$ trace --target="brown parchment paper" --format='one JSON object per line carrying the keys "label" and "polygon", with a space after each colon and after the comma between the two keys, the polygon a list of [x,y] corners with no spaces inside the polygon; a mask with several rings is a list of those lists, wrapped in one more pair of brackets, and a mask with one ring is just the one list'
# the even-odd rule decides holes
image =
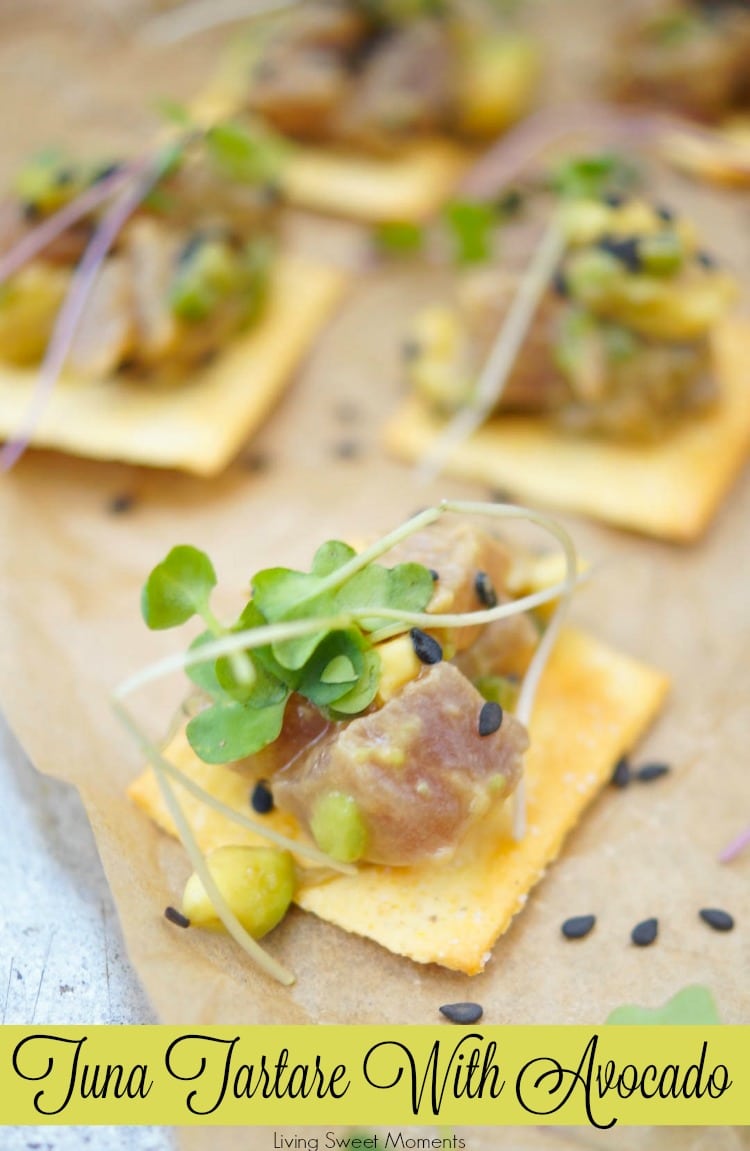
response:
{"label": "brown parchment paper", "polygon": [[[172,930],[160,912],[178,897],[188,869],[180,848],[155,831],[123,797],[140,759],[110,712],[109,691],[124,675],[180,646],[178,635],[149,635],[139,622],[138,593],[144,575],[174,542],[193,542],[215,559],[227,611],[251,572],[269,563],[304,564],[319,540],[382,531],[442,495],[482,495],[476,487],[445,481],[419,487],[409,469],[383,458],[378,446],[382,425],[398,403],[398,342],[404,315],[438,289],[436,274],[406,268],[369,274],[348,302],[269,424],[230,471],[210,482],[35,452],[0,484],[0,703],[38,769],[75,783],[84,798],[117,904],[129,953],[161,1020],[176,1023],[432,1022],[440,1003],[468,998],[483,1002],[486,1023],[600,1023],[614,1006],[629,1000],[656,1006],[689,981],[709,984],[726,1023],[750,1021],[750,856],[722,868],[715,854],[750,818],[749,736],[750,664],[750,476],[746,472],[698,549],[677,549],[564,517],[582,553],[595,565],[595,577],[577,599],[573,618],[611,643],[666,670],[675,682],[668,707],[639,750],[638,759],[665,759],[674,769],[666,780],[601,795],[504,939],[484,974],[473,979],[410,963],[295,911],[272,938],[273,951],[299,975],[293,989],[281,989],[256,973],[225,939]],[[109,139],[127,142],[150,128],[142,106],[147,92],[190,93],[207,44],[161,51],[140,49],[127,29],[112,29],[114,6],[89,3],[99,14],[71,37],[73,5],[11,4],[4,13],[0,52],[3,82],[19,111],[3,141],[2,166],[66,129],[100,146]],[[748,1145],[747,1132],[660,1130],[606,1132],[472,1131],[469,1150],[538,1147],[739,1151]],[[749,205],[735,196],[671,187],[701,218],[723,255],[750,277]],[[155,686],[135,702],[154,732],[164,732],[183,690],[178,678]],[[590,31],[602,22],[604,5],[567,0],[553,6],[566,27]],[[558,931],[564,917],[595,911],[597,931],[581,944],[565,944]],[[230,1130],[184,1132],[184,1148],[235,1148],[240,1135]],[[307,246],[336,248],[346,239],[330,226],[303,221],[294,227]],[[712,934],[696,917],[702,906],[724,906],[738,918],[729,935]],[[633,924],[651,915],[660,917],[660,938],[650,950],[629,943]],[[586,35],[568,36],[573,61],[586,56]],[[117,516],[108,511],[112,498],[131,495],[132,510]],[[91,122],[88,112],[98,92],[105,119]],[[48,100],[50,67],[60,86],[61,100]],[[241,1145],[270,1148],[267,1131]]]}

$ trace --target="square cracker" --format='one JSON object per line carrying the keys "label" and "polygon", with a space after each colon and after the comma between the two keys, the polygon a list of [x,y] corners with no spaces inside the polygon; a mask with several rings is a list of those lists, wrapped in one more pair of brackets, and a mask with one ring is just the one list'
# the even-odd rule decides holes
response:
{"label": "square cracker", "polygon": [[[278,260],[268,306],[254,328],[232,340],[213,363],[192,373],[183,381],[165,384],[116,377],[108,380],[79,380],[67,376],[59,381],[31,438],[34,446],[61,450],[75,455],[166,468],[175,468],[206,476],[214,475],[226,466],[252,432],[257,429],[283,392],[291,375],[340,298],[345,282],[342,271],[297,258],[283,257]],[[37,377],[36,370],[0,366],[0,437],[11,437],[22,427]]]}
{"label": "square cracker", "polygon": [[[435,213],[449,196],[472,162],[472,152],[445,137],[432,137],[411,142],[393,155],[375,156],[363,152],[308,144],[289,143],[289,155],[279,177],[281,186],[292,205],[367,223],[394,221],[421,221]],[[207,124],[242,113],[248,62],[239,44],[213,82],[191,104],[192,115],[200,122]]]}
{"label": "square cracker", "polygon": [[[715,370],[720,389],[720,401],[710,412],[686,419],[665,438],[654,444],[626,444],[566,434],[541,419],[511,416],[492,417],[475,435],[454,450],[445,465],[446,471],[460,477],[510,490],[521,499],[579,513],[653,536],[681,542],[693,541],[702,533],[740,471],[750,449],[750,389],[746,372],[750,357],[750,322],[732,319],[719,326],[713,340]],[[386,444],[395,454],[412,461],[422,459],[443,429],[444,423],[429,413],[416,398],[409,400],[386,430]]]}
{"label": "square cracker", "polygon": [[[522,842],[512,841],[505,826],[488,823],[471,833],[448,864],[401,868],[366,865],[353,877],[338,877],[320,885],[299,888],[298,905],[347,931],[368,937],[390,950],[421,963],[434,963],[472,975],[483,970],[496,940],[504,932],[590,802],[611,777],[614,762],[635,743],[659,710],[667,689],[666,676],[569,627],[561,635],[541,683],[531,725],[531,745],[525,765],[529,826]],[[194,756],[181,732],[172,741],[164,754],[195,781],[234,808],[248,815],[248,777],[230,769],[205,765]],[[223,844],[255,842],[253,836],[178,788],[177,794],[204,852]],[[175,833],[150,768],[133,783],[129,794],[163,829]],[[276,811],[271,816],[277,829],[295,833],[293,819]]]}
{"label": "square cracker", "polygon": [[434,214],[449,196],[470,164],[470,154],[445,138],[415,143],[393,157],[384,158],[310,147],[296,149],[282,174],[281,183],[293,205],[371,223],[394,221],[421,221]]}

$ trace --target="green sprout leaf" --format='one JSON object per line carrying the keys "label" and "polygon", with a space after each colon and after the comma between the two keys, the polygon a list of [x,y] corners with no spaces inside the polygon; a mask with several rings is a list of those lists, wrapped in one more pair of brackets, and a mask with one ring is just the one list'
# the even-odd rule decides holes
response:
{"label": "green sprout leaf", "polygon": [[229,179],[244,183],[261,183],[275,180],[282,165],[286,152],[283,142],[266,130],[246,125],[233,120],[227,120],[215,124],[208,129],[205,136],[205,144],[208,156],[219,172]]}
{"label": "green sprout leaf", "polygon": [[[186,670],[191,681],[210,697],[215,700],[223,697],[224,691],[217,678],[215,661],[208,660],[201,663],[188,666]],[[191,644],[188,650],[193,652],[206,644],[214,641],[215,637],[212,632],[207,630],[199,635]]]}
{"label": "green sprout leaf", "polygon": [[613,1010],[606,1020],[606,1024],[629,1025],[713,1025],[721,1023],[717,1006],[709,989],[702,985],[690,985],[680,990],[661,1007],[649,1008],[631,1004],[621,1006]]}
{"label": "green sprout leaf", "polygon": [[486,262],[492,256],[492,242],[493,232],[498,220],[497,213],[490,204],[472,201],[454,201],[445,207],[445,219],[454,243],[454,257],[457,263],[462,265]]}
{"label": "green sprout leaf", "polygon": [[182,624],[197,614],[205,617],[210,612],[209,605],[210,594],[217,582],[213,566],[207,555],[198,549],[187,545],[181,545],[172,549],[164,561],[153,569],[143,589],[141,601],[142,615],[148,627],[153,630],[167,629]]}
{"label": "green sprout leaf", "polygon": [[279,703],[257,708],[233,700],[217,702],[195,716],[187,725],[186,734],[191,746],[201,760],[209,764],[221,764],[233,762],[254,754],[278,738],[281,731],[287,697],[286,693]]}
{"label": "green sprout leaf", "polygon": [[389,221],[379,224],[375,230],[375,242],[380,251],[389,256],[405,257],[417,254],[422,250],[424,242],[424,230],[420,225],[410,222]]}
{"label": "green sprout leaf", "polygon": [[632,162],[614,152],[603,152],[576,156],[562,161],[551,170],[549,180],[551,188],[564,198],[600,199],[609,194],[623,194],[631,192],[640,182],[640,172]]}

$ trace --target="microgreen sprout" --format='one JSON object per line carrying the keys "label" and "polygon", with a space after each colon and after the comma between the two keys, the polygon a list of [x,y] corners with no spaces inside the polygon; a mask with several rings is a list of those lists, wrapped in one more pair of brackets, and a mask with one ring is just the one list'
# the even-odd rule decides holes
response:
{"label": "microgreen sprout", "polygon": [[[253,582],[253,596],[234,626],[215,639],[210,631],[199,636],[187,652],[165,659],[123,682],[114,694],[114,710],[152,764],[164,799],[195,870],[229,933],[264,970],[287,984],[292,978],[249,937],[213,884],[189,824],[171,786],[172,781],[227,818],[326,869],[351,873],[351,867],[330,858],[307,843],[291,840],[217,800],[168,761],[140,729],[122,701],[134,691],[176,670],[184,670],[213,700],[188,723],[187,734],[195,720],[206,717],[190,739],[198,754],[214,763],[250,755],[247,747],[264,746],[280,731],[285,704],[292,690],[304,692],[327,714],[353,715],[365,710],[378,692],[379,667],[375,644],[418,625],[435,628],[474,626],[499,620],[556,600],[556,609],[522,682],[517,712],[524,723],[529,722],[538,685],[576,581],[576,555],[568,533],[543,514],[504,504],[444,501],[412,518],[359,553],[340,541],[329,541],[316,551],[310,573],[277,568],[258,573]],[[431,572],[419,564],[404,563],[388,569],[375,562],[397,544],[447,513],[531,521],[553,535],[563,549],[566,571],[561,583],[494,607],[466,613],[431,613],[426,610],[434,588]],[[204,554],[184,546],[173,550],[149,577],[144,592],[144,617],[154,627],[174,627],[196,614],[210,618],[209,597],[216,581],[214,569]],[[242,685],[231,675],[228,657],[242,655],[253,663],[258,679]],[[524,832],[524,792],[517,788],[514,811],[514,834],[519,838]]]}
{"label": "microgreen sprout", "polygon": [[482,425],[490,413],[498,404],[542,297],[552,278],[565,248],[565,238],[556,215],[553,215],[518,286],[516,293],[476,383],[471,401],[456,414],[436,440],[419,465],[420,477],[426,481],[437,475],[452,452]]}

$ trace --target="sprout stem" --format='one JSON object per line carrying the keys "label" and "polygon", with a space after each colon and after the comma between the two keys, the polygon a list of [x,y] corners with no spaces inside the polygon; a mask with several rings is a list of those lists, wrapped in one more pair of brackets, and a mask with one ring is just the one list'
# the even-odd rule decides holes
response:
{"label": "sprout stem", "polygon": [[115,700],[113,705],[117,715],[150,760],[166,805],[178,831],[179,836],[194,869],[226,930],[263,971],[287,987],[294,983],[295,976],[269,955],[245,929],[230,908],[212,877],[188,822],[172,789],[159,752],[141,732],[123,705]]}
{"label": "sprout stem", "polygon": [[125,223],[161,176],[165,157],[161,153],[155,158],[151,157],[143,161],[131,172],[132,181],[105,215],[74,274],[68,294],[57,317],[51,339],[39,371],[37,381],[19,434],[0,448],[0,472],[9,471],[25,452],[64,366],[72,343],[100,269],[115,239]]}
{"label": "sprout stem", "polygon": [[460,409],[437,438],[419,464],[419,478],[426,483],[436,477],[453,451],[479,428],[499,403],[542,297],[565,249],[565,239],[555,215],[549,223],[535,252],[519,283],[516,293],[478,379],[470,402]]}

